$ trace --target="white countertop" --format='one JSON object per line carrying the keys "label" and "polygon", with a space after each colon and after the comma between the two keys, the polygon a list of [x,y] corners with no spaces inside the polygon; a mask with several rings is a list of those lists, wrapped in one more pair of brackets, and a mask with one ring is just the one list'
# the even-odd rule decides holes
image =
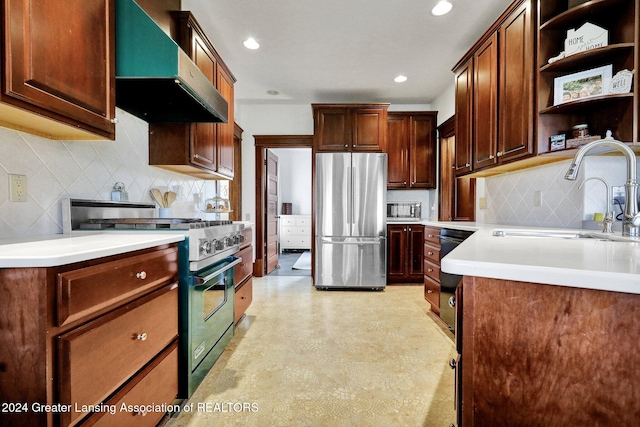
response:
{"label": "white countertop", "polygon": [[[424,221],[423,225],[454,229],[476,231],[473,235],[442,259],[441,265],[442,271],[455,274],[575,287],[640,294],[640,240],[631,239],[627,242],[612,242],[589,239],[500,237],[491,236],[494,229],[515,229],[558,230],[562,229],[506,226],[494,224]],[[595,230],[579,230],[573,230],[591,233]],[[619,237],[621,233],[614,233]]]}
{"label": "white countertop", "polygon": [[144,249],[160,245],[182,241],[185,237],[183,233],[157,233],[153,232],[135,233],[108,233],[77,235],[70,236],[61,234],[20,239],[12,239],[0,240],[0,268],[45,267],[52,267]]}

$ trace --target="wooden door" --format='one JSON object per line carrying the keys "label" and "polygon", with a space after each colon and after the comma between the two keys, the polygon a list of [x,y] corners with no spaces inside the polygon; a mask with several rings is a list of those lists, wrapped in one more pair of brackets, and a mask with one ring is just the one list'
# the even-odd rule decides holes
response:
{"label": "wooden door", "polygon": [[408,236],[407,236],[409,248],[409,258],[407,261],[407,274],[409,282],[423,282],[423,258],[424,236],[424,226],[420,225],[408,225]]}
{"label": "wooden door", "polygon": [[406,260],[408,256],[407,241],[407,229],[406,225],[388,225],[388,261],[387,276],[388,282],[400,282],[406,279]]}
{"label": "wooden door", "polygon": [[388,119],[388,163],[387,188],[406,188],[408,179],[409,157],[409,147],[408,142],[409,134],[409,117],[405,115],[389,114]]}
{"label": "wooden door", "polygon": [[456,175],[466,173],[472,171],[472,148],[473,86],[473,58],[470,58],[462,67],[457,70],[455,80],[455,132],[454,169]]}
{"label": "wooden door", "polygon": [[267,156],[266,175],[267,179],[266,192],[266,229],[265,227],[266,235],[266,275],[275,269],[278,264],[278,255],[279,251],[278,244],[278,193],[279,189],[278,182],[278,157],[271,151],[267,149]]}
{"label": "wooden door", "polygon": [[231,76],[218,63],[217,88],[221,95],[228,103],[228,123],[224,124],[216,124],[217,140],[217,172],[233,179],[234,175],[234,82]]}
{"label": "wooden door", "polygon": [[533,139],[533,109],[532,78],[534,65],[533,56],[533,42],[531,9],[530,2],[526,1],[512,13],[510,17],[499,27],[500,52],[500,73],[499,94],[500,98],[499,121],[500,126],[498,152],[501,161],[510,160],[528,156],[534,154]]}
{"label": "wooden door", "polygon": [[481,168],[491,166],[496,164],[498,160],[496,156],[497,146],[497,88],[498,56],[497,33],[493,33],[474,55],[474,86],[473,91],[474,95],[473,128],[473,170]]}
{"label": "wooden door", "polygon": [[[191,156],[190,161],[194,164],[201,166],[212,171],[216,171],[216,125],[212,123],[196,123],[191,125],[190,152]],[[193,35],[193,47],[192,58],[195,63],[212,84],[215,84],[217,62],[205,43],[199,36]]]}
{"label": "wooden door", "polygon": [[386,108],[356,108],[352,110],[352,143],[351,150],[360,152],[362,151],[371,152],[386,152],[387,142],[387,112]]}
{"label": "wooden door", "polygon": [[410,175],[409,188],[432,189],[436,189],[436,114],[413,115],[410,124],[410,147],[409,151],[410,155]]}
{"label": "wooden door", "polygon": [[115,118],[115,29],[114,12],[115,2],[110,0],[70,0],[64,1],[30,0],[8,0],[3,2],[2,27],[3,34],[2,61],[3,68],[2,101],[37,112],[54,112],[53,116],[44,114],[109,137],[115,135],[115,124],[110,121]]}

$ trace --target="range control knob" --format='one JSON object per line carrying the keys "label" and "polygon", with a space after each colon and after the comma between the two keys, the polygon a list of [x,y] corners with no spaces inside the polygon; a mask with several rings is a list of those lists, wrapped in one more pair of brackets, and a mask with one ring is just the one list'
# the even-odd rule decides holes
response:
{"label": "range control knob", "polygon": [[205,254],[210,254],[211,252],[211,242],[207,241],[202,241],[201,244],[201,252]]}
{"label": "range control knob", "polygon": [[223,241],[221,240],[214,240],[215,250],[221,250],[225,248],[225,245]]}
{"label": "range control knob", "polygon": [[229,247],[234,245],[234,241],[233,237],[227,237],[226,240],[226,246]]}

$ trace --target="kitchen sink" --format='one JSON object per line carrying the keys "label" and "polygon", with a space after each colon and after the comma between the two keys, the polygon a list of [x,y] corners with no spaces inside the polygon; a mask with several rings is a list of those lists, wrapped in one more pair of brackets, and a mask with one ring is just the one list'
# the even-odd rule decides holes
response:
{"label": "kitchen sink", "polygon": [[507,237],[530,238],[546,238],[567,239],[571,240],[580,239],[587,239],[595,241],[628,242],[632,239],[622,237],[619,234],[614,236],[601,233],[565,230],[546,230],[516,229],[512,230],[496,229],[491,233],[495,237]]}

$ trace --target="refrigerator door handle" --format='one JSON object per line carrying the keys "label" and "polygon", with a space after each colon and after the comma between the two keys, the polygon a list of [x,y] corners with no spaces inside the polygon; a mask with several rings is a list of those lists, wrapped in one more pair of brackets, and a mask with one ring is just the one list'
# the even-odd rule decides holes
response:
{"label": "refrigerator door handle", "polygon": [[354,219],[353,202],[354,197],[353,190],[353,168],[348,166],[347,171],[347,181],[348,179],[347,188],[347,204],[348,208],[347,215],[347,220],[349,235],[351,235],[353,231],[353,223]]}
{"label": "refrigerator door handle", "polygon": [[334,241],[328,238],[321,238],[322,243],[329,243],[335,245],[380,245],[383,239],[384,238],[379,238],[374,240],[358,241],[353,241],[349,242],[345,241]]}

